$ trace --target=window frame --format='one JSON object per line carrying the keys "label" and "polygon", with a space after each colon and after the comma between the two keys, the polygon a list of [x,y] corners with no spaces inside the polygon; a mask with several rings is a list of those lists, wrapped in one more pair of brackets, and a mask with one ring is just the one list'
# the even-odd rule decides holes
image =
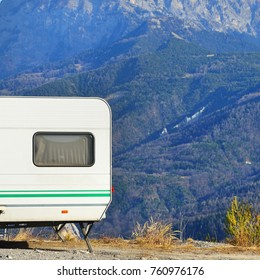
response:
{"label": "window frame", "polygon": [[[34,134],[32,140],[32,147],[33,151],[32,158],[33,164],[37,167],[49,167],[54,168],[52,167],[61,168],[73,168],[82,167],[87,168],[92,167],[95,163],[95,138],[93,134],[89,132],[71,132],[63,131],[65,132],[49,131],[39,131],[35,133]],[[47,136],[54,136],[58,135],[71,136],[85,136],[89,137],[89,135],[92,139],[92,154],[93,159],[91,162],[91,164],[77,165],[67,165],[47,164],[40,164],[36,163],[35,159],[36,157],[36,149],[35,140],[38,135]]]}

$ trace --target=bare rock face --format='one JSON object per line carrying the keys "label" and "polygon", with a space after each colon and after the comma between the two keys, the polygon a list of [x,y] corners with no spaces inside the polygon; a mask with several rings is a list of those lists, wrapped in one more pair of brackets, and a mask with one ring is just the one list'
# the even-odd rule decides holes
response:
{"label": "bare rock face", "polygon": [[175,21],[181,20],[183,30],[187,30],[191,33],[202,31],[236,32],[259,38],[260,4],[259,0],[212,0],[208,1],[202,0],[112,0],[43,0],[39,1],[29,0],[19,0],[13,1],[3,0],[0,4],[0,58],[2,63],[0,67],[0,77],[4,77],[41,64],[65,59],[86,50],[106,46],[122,38],[128,33],[135,29],[148,19]]}
{"label": "bare rock face", "polygon": [[132,5],[153,14],[155,17],[157,12],[158,13],[179,18],[185,21],[185,27],[191,27],[200,30],[208,29],[220,32],[236,31],[237,32],[250,34],[256,37],[259,33],[260,9],[260,4],[259,0],[211,0],[207,1],[203,0],[152,0],[150,1],[134,0],[127,1],[123,0],[125,6],[128,1]]}

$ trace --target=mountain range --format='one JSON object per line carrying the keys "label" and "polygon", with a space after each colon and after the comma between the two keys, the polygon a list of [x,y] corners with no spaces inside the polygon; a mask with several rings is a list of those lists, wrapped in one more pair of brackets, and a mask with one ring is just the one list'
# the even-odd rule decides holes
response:
{"label": "mountain range", "polygon": [[0,77],[6,77],[42,64],[48,62],[60,61],[86,50],[109,46],[114,42],[134,35],[146,21],[152,21],[154,29],[160,30],[166,35],[173,34],[212,50],[223,51],[231,50],[236,51],[259,50],[260,42],[259,36],[260,6],[259,0],[212,0],[208,1],[202,0],[109,0],[43,0],[39,1],[27,0],[5,1],[0,2],[0,58],[2,62],[0,68]]}
{"label": "mountain range", "polygon": [[105,221],[95,227],[99,234],[130,236],[136,222],[144,222],[152,217],[173,222],[174,228],[184,230],[186,237],[223,239],[225,235],[224,228],[225,211],[234,195],[247,200],[259,210],[260,178],[260,132],[259,121],[260,78],[259,1],[213,0],[209,1],[179,0],[136,1],[132,0],[106,1],[79,0],[11,1],[3,0],[0,4],[0,55],[2,63],[0,67],[0,95],[67,96],[97,96],[105,98],[113,109],[113,182],[116,191]]}

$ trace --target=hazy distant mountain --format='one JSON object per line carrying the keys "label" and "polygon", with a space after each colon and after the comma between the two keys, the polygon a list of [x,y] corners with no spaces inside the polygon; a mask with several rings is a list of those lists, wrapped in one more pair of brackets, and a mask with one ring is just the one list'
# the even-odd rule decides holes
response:
{"label": "hazy distant mountain", "polygon": [[[87,49],[105,46],[121,39],[135,31],[146,21],[152,19],[154,23],[154,28],[166,30],[189,40],[195,41],[203,46],[220,50],[254,50],[260,48],[259,33],[260,9],[259,0],[246,0],[242,1],[232,0],[213,0],[209,1],[201,0],[153,0],[149,1],[141,0],[59,0],[43,0],[39,1],[29,0],[18,0],[14,1],[4,0],[0,4],[0,57],[1,61],[0,72],[0,77],[4,77],[46,62],[62,60]],[[210,32],[215,32],[214,37]]]}

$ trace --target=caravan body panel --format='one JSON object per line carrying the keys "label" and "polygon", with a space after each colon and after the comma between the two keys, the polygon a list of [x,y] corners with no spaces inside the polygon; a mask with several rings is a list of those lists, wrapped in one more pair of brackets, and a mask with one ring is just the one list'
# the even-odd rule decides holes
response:
{"label": "caravan body panel", "polygon": [[[111,201],[111,112],[109,106],[104,100],[95,98],[45,98],[31,97],[11,98],[5,97],[0,99],[0,223],[14,223],[68,221],[72,222],[87,221],[98,221],[105,217],[105,212]],[[36,140],[35,135],[41,135],[40,140]]]}

